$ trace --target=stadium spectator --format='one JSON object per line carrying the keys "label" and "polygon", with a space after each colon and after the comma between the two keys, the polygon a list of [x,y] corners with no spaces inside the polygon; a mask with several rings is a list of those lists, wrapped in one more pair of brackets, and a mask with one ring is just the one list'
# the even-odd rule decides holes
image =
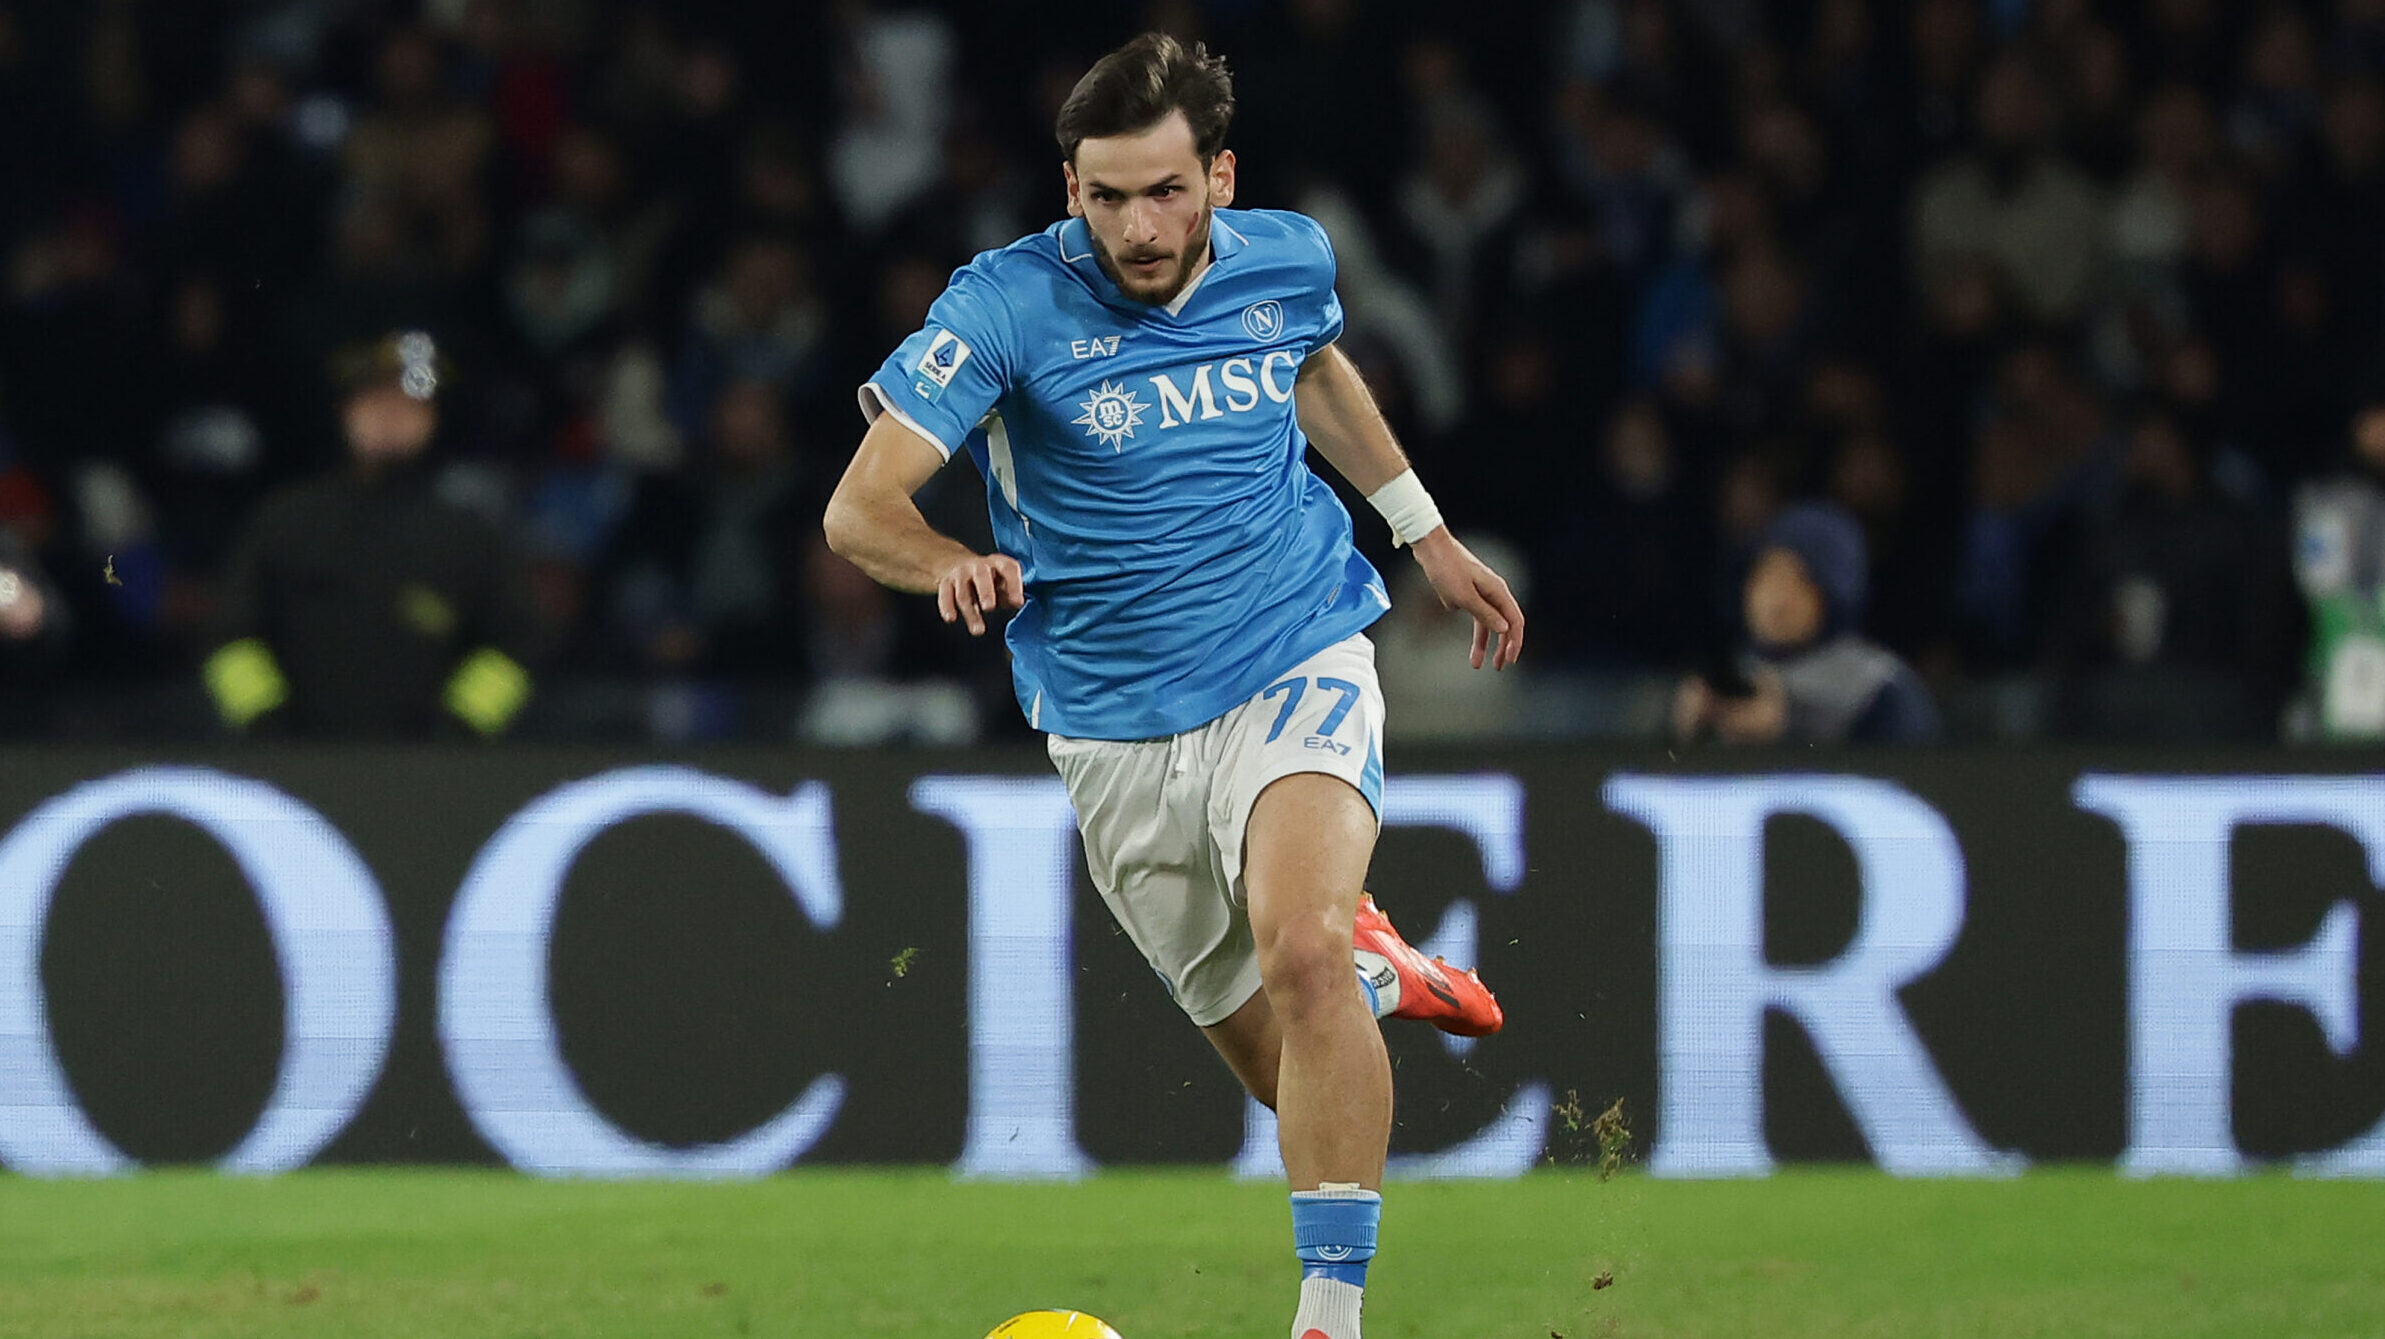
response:
{"label": "stadium spectator", "polygon": [[[1811,0],[1811,4],[1558,0],[1516,23],[1475,24],[1419,0],[1289,0],[1283,6],[1166,4],[1147,11],[1230,52],[1240,76],[1244,204],[1308,211],[1335,239],[1347,343],[1422,463],[1481,455],[1531,483],[1444,501],[1553,572],[1594,551],[1646,582],[1549,610],[1550,647],[1575,665],[1644,667],[1660,694],[1703,648],[1734,605],[1746,550],[1783,496],[1831,496],[1857,516],[1873,553],[1870,634],[1959,696],[2101,657],[2062,601],[2098,519],[2114,513],[2126,407],[2155,400],[2205,459],[2213,496],[2281,544],[2289,499],[2336,472],[2341,433],[2385,347],[2385,13],[2375,2]],[[604,556],[635,491],[705,488],[723,402],[742,381],[770,382],[793,466],[825,477],[867,351],[899,339],[956,265],[1058,213],[1047,125],[1090,54],[1143,20],[1131,7],[1084,7],[1075,51],[1006,8],[936,0],[756,11],[717,0],[379,5],[333,0],[186,6],[0,4],[0,362],[13,489],[44,500],[44,560],[72,626],[51,691],[111,703],[54,719],[102,723],[140,686],[186,686],[231,544],[273,489],[334,463],[342,408],[320,375],[327,352],[398,329],[428,329],[476,375],[439,406],[446,446],[501,536],[536,553],[543,607],[566,624],[555,684],[664,671],[623,648]],[[1815,402],[1860,384],[1871,406],[1850,419]],[[812,672],[793,662],[751,672],[798,691]]]}
{"label": "stadium spectator", "polygon": [[1867,558],[1860,528],[1844,511],[1830,504],[1802,504],[1785,510],[1767,526],[1744,585],[1744,612],[1750,652],[1740,663],[1684,678],[1674,700],[1673,723],[1676,736],[1691,740],[1707,734],[1731,744],[1815,743],[1916,744],[1934,741],[1939,729],[1935,706],[1913,670],[1895,655],[1860,635],[1867,588]]}
{"label": "stadium spectator", "polygon": [[2140,292],[2158,288],[2185,256],[2188,244],[2191,196],[2200,177],[2211,169],[2219,154],[2218,130],[2204,94],[2191,84],[2172,83],[2154,92],[2138,116],[2138,152],[2134,167],[2122,183],[2110,213],[2111,230],[2110,251],[2128,288]]}
{"label": "stadium spectator", "polygon": [[372,340],[392,329],[458,330],[468,328],[470,302],[462,287],[441,274],[417,248],[400,209],[370,194],[351,194],[341,204],[330,222],[331,254],[321,274],[282,305],[274,334],[276,390],[287,403],[275,426],[280,439],[269,451],[294,471],[310,472],[338,462],[341,418],[335,390],[323,377],[325,353]]}
{"label": "stadium spectator", "polygon": [[2132,160],[2136,136],[2131,88],[2135,73],[2125,41],[2111,26],[2095,20],[2090,6],[2073,4],[2033,6],[2031,42],[2052,53],[2064,111],[2064,140],[2068,155],[2101,185],[2110,186],[2122,177]]}
{"label": "stadium spectator", "polygon": [[2221,490],[2212,474],[2209,448],[2175,413],[2155,404],[2140,411],[2131,425],[2118,493],[2078,512],[2060,605],[2051,624],[2053,660],[2069,677],[2071,729],[2096,737],[2177,741],[2273,739],[2304,645],[2284,539],[2269,518]]}
{"label": "stadium spectator", "polygon": [[1039,226],[1043,218],[1037,182],[1031,182],[997,146],[980,123],[962,118],[950,126],[941,162],[942,178],[907,204],[884,228],[885,242],[892,252],[963,256],[999,248]]}
{"label": "stadium spectator", "polygon": [[677,220],[675,211],[659,201],[641,201],[632,196],[620,147],[611,136],[589,125],[561,128],[553,148],[549,201],[525,216],[515,234],[513,263],[506,280],[507,298],[519,333],[541,357],[555,359],[578,351],[587,337],[609,335],[618,317],[643,315],[658,257]]}
{"label": "stadium spectator", "polygon": [[55,603],[39,570],[21,544],[10,532],[0,529],[0,639],[19,647],[37,640],[53,629],[54,621],[47,614]]}
{"label": "stadium spectator", "polygon": [[160,509],[159,526],[170,558],[187,574],[211,574],[218,570],[239,526],[272,474],[275,463],[267,458],[274,391],[248,306],[237,301],[217,274],[196,271],[183,276],[172,291],[163,348],[152,351],[153,449],[140,465],[158,497],[173,501]]}
{"label": "stadium spectator", "polygon": [[6,525],[0,525],[0,739],[26,734],[38,725],[40,700],[32,690],[36,683],[55,669],[68,638],[68,622],[62,601],[28,548]]}
{"label": "stadium spectator", "polygon": [[827,481],[807,478],[788,435],[776,389],[766,381],[746,380],[734,383],[720,395],[689,474],[653,473],[641,478],[604,561],[612,620],[634,666],[674,675],[800,677],[805,671],[801,600],[805,545]]}
{"label": "stadium spectator", "polygon": [[2302,592],[2309,605],[2313,634],[2308,660],[2309,692],[2319,734],[2336,740],[2385,738],[2385,403],[2372,400],[2352,419],[2347,465],[2341,474],[2305,485],[2295,498],[2295,566]]}
{"label": "stadium spectator", "polygon": [[1718,380],[1716,412],[1724,429],[1743,437],[1777,432],[1791,424],[1815,341],[1807,272],[1778,245],[1756,244],[1739,250],[1722,274],[1720,337],[1715,374]]}
{"label": "stadium spectator", "polygon": [[1970,122],[1970,92],[1987,51],[1987,25],[1976,0],[1919,0],[1911,8],[1904,61],[1898,65],[1904,114],[1899,158],[1908,172],[1915,163],[1925,165],[1945,158],[1959,147]]}
{"label": "stadium spectator", "polygon": [[1568,598],[1544,603],[1542,645],[1569,662],[1606,667],[1641,667],[1662,671],[1694,660],[1710,637],[1704,593],[1712,536],[1694,465],[1676,443],[1674,431],[1653,399],[1628,400],[1606,422],[1586,478],[1572,477],[1558,493],[1569,513],[1531,566],[1540,571],[1575,570],[1603,572],[1603,579],[1585,583]]}
{"label": "stadium spectator", "polygon": [[840,62],[839,117],[828,151],[829,178],[846,219],[863,234],[873,234],[943,175],[944,132],[951,116],[949,71],[958,52],[951,26],[943,16],[927,9],[881,9],[866,0],[853,0],[834,9],[844,60]]}
{"label": "stadium spectator", "polygon": [[2063,321],[2079,316],[2092,295],[2104,230],[2102,198],[2092,181],[2060,153],[2053,140],[2055,109],[2032,60],[2016,50],[2001,54],[1985,73],[1976,100],[1977,147],[1932,169],[1918,185],[1913,204],[1913,254],[1925,288],[1946,267],[1976,256],[1992,260],[2026,312],[2039,321]]}
{"label": "stadium spectator", "polygon": [[2291,5],[2264,6],[2244,43],[2239,93],[2228,119],[2231,140],[2258,174],[2273,179],[2283,176],[2305,150],[2321,114],[2323,101],[2317,40],[2306,15]]}
{"label": "stadium spectator", "polygon": [[2099,404],[2066,370],[2054,346],[2036,342],[2018,347],[2000,361],[1994,391],[1972,444],[1969,462],[1969,500],[1962,518],[1953,589],[1954,630],[1964,662],[1976,671],[2012,671],[2037,662],[2043,652],[2043,630],[2058,589],[2066,583],[2059,538],[2083,502],[2095,495],[2116,451]]}
{"label": "stadium spectator", "polygon": [[377,96],[374,107],[358,120],[343,149],[348,178],[354,190],[387,203],[402,231],[420,240],[424,256],[441,274],[466,276],[485,258],[490,241],[489,209],[479,185],[494,147],[495,129],[487,112],[450,94],[444,49],[432,33],[418,29],[400,29],[387,37],[377,55]]}
{"label": "stadium spectator", "polygon": [[2321,150],[2292,181],[2281,211],[2296,232],[2307,234],[2309,247],[2347,311],[2348,325],[2374,342],[2381,307],[2385,307],[2385,261],[2372,242],[2385,232],[2385,85],[2378,82],[2385,60],[2370,60],[2360,67],[2364,72],[2340,80],[2329,94],[2319,134]]}
{"label": "stadium spectator", "polygon": [[1606,259],[1627,273],[1642,274],[1660,258],[1675,228],[1675,213],[1690,184],[1687,161],[1654,116],[1619,89],[1612,94],[1584,81],[1567,85],[1555,99],[1556,161],[1564,187],[1589,215],[1592,231]]}
{"label": "stadium spectator", "polygon": [[30,552],[7,525],[0,525],[0,741],[39,730],[47,704],[41,688],[60,665],[67,647],[67,607]]}
{"label": "stadium spectator", "polygon": [[1400,220],[1426,259],[1426,285],[1444,327],[1461,333],[1461,343],[1470,348],[1483,309],[1501,292],[1498,271],[1525,202],[1526,182],[1522,167],[1508,146],[1488,103],[1464,84],[1460,56],[1442,44],[1423,41],[1409,51],[1406,64],[1421,101],[1421,133],[1415,163],[1398,190]]}
{"label": "stadium spectator", "polygon": [[0,310],[0,365],[7,371],[11,420],[22,458],[58,482],[75,463],[96,456],[125,460],[140,436],[138,380],[126,353],[142,346],[147,328],[139,275],[131,268],[119,219],[104,209],[82,204],[41,221],[11,251],[7,306]]}
{"label": "stadium spectator", "polygon": [[226,98],[194,109],[176,129],[165,168],[163,209],[149,244],[164,262],[187,270],[285,283],[300,278],[314,259],[309,215],[322,207],[319,179],[292,158],[286,138],[274,127],[243,120],[253,112]]}
{"label": "stadium spectator", "polygon": [[824,536],[814,527],[805,541],[802,609],[798,621],[805,650],[803,667],[812,677],[796,727],[796,736],[810,743],[842,748],[910,744],[951,747],[976,741],[987,717],[1016,719],[1004,682],[970,685],[961,672],[968,658],[921,618],[918,605],[895,596],[828,548]]}
{"label": "stadium spectator", "polygon": [[714,282],[696,296],[690,329],[673,382],[674,417],[683,432],[701,432],[705,414],[725,386],[736,381],[759,381],[786,395],[821,395],[828,370],[828,310],[814,283],[810,258],[794,240],[782,237],[755,236],[732,248]]}
{"label": "stadium spectator", "polygon": [[2174,276],[2198,342],[2215,362],[2210,387],[2184,396],[2205,417],[2200,426],[2225,443],[2243,446],[2267,446],[2271,397],[2252,381],[2280,333],[2277,322],[2278,270],[2270,229],[2253,181],[2242,174],[2222,171],[2205,175],[2191,196],[2189,251]]}
{"label": "stadium spectator", "polygon": [[1353,196],[1336,184],[1313,180],[1296,198],[1296,209],[1318,220],[1334,243],[1338,268],[1337,285],[1345,310],[1349,339],[1380,343],[1397,366],[1397,376],[1415,407],[1416,426],[1427,434],[1445,434],[1457,426],[1466,407],[1466,385],[1449,334],[1437,321],[1420,289],[1400,276],[1384,260],[1373,230]]}
{"label": "stadium spectator", "polygon": [[[1886,415],[1886,392],[1869,369],[1842,362],[1819,369],[1808,388],[1808,412],[1825,421],[1818,427],[1826,474],[1825,492],[1861,524],[1871,559],[1867,631],[1885,644],[1914,648],[1922,655],[1942,650],[1946,635],[1945,592],[1958,537],[1929,522],[1953,481],[1930,460],[1917,468]],[[1850,397],[1834,409],[1832,396]]]}
{"label": "stadium spectator", "polygon": [[1463,475],[1442,491],[1444,514],[1457,529],[1497,531],[1513,542],[1551,531],[1566,503],[1564,489],[1575,463],[1548,453],[1543,444],[1577,430],[1566,391],[1580,389],[1590,376],[1567,377],[1554,340],[1534,323],[1519,319],[1504,322],[1485,353],[1484,391],[1457,440],[1465,467],[1444,469],[1444,474]]}
{"label": "stadium spectator", "polygon": [[504,733],[529,697],[539,635],[509,542],[477,514],[444,500],[434,491],[427,455],[438,427],[436,400],[446,371],[428,335],[406,331],[344,354],[340,371],[349,466],[285,491],[263,503],[230,560],[202,678],[228,726],[314,738],[426,738],[468,729],[486,737]]}

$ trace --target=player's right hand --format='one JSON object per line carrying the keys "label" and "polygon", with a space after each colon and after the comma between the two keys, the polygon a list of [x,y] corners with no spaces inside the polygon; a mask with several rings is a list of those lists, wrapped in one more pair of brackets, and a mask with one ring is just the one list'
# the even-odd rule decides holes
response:
{"label": "player's right hand", "polygon": [[1457,541],[1443,525],[1410,546],[1444,608],[1469,614],[1475,625],[1469,661],[1478,670],[1487,663],[1499,671],[1516,662],[1523,648],[1524,616],[1506,581]]}
{"label": "player's right hand", "polygon": [[973,555],[952,565],[940,576],[937,587],[938,610],[946,623],[961,621],[972,635],[982,635],[987,629],[986,613],[1000,606],[1016,609],[1022,607],[1025,599],[1023,573],[1017,561],[1007,555],[998,553],[990,555]]}

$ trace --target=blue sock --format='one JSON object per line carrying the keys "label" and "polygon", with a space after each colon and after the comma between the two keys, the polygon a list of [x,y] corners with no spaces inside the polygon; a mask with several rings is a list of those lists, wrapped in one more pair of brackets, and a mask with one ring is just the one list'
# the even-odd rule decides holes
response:
{"label": "blue sock", "polygon": [[1365,971],[1361,968],[1357,973],[1358,979],[1366,999],[1370,1014],[1379,1019],[1384,1015],[1380,1003],[1378,989]]}
{"label": "blue sock", "polygon": [[1293,1192],[1290,1197],[1295,1247],[1305,1278],[1325,1278],[1363,1288],[1370,1260],[1375,1252],[1381,1209],[1381,1195],[1372,1191],[1338,1188]]}

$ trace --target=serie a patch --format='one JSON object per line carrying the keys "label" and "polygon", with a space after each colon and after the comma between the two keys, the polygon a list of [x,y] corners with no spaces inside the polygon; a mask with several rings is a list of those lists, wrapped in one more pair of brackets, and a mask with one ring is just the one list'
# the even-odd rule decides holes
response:
{"label": "serie a patch", "polygon": [[950,331],[935,330],[916,368],[913,383],[915,393],[931,402],[937,400],[949,386],[962,365],[968,360],[972,351],[964,341]]}

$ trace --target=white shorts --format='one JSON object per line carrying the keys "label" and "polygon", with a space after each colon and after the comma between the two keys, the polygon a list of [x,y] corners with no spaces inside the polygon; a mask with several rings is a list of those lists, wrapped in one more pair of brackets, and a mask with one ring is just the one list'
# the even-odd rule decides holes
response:
{"label": "white shorts", "polygon": [[1050,736],[1047,747],[1075,806],[1089,869],[1106,904],[1193,1022],[1204,1027],[1224,1021],[1258,991],[1261,985],[1243,878],[1244,833],[1254,803],[1266,786],[1283,776],[1313,772],[1342,777],[1381,815],[1383,708],[1371,640],[1355,634],[1297,665],[1256,696],[1204,726],[1167,738],[1142,741],[1102,741]]}

